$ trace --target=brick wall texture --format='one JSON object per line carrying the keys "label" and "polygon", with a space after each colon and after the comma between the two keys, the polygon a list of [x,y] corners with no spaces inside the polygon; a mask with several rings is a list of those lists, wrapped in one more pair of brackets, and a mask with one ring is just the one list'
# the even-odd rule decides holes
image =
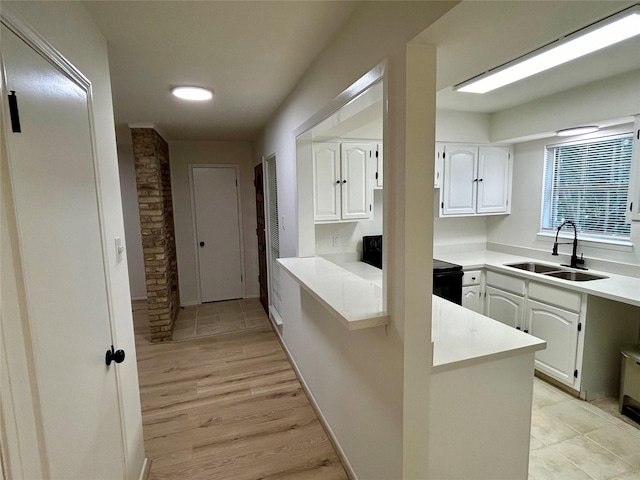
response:
{"label": "brick wall texture", "polygon": [[176,254],[168,143],[152,128],[131,128],[135,162],[136,179],[146,279],[147,299],[151,338],[152,343],[171,341],[173,326],[180,306],[178,283],[177,258]]}

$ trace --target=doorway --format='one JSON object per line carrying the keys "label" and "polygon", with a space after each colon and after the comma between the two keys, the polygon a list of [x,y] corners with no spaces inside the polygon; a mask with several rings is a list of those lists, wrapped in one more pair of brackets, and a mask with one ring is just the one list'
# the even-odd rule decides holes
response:
{"label": "doorway", "polygon": [[200,298],[202,303],[240,298],[244,298],[243,260],[240,199],[238,185],[239,170],[237,166],[208,165],[204,166],[190,165],[191,173],[195,247],[196,251]]}

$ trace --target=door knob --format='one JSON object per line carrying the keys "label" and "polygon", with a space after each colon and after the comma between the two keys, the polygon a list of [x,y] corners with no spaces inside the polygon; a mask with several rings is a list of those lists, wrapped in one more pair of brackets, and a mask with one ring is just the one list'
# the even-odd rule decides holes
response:
{"label": "door knob", "polygon": [[200,247],[204,247],[205,246],[205,242],[201,241],[199,244]]}
{"label": "door knob", "polygon": [[122,363],[125,358],[125,354],[124,350],[118,349],[120,350],[114,351],[113,344],[110,350],[106,350],[105,361],[108,367],[112,362],[118,363]]}

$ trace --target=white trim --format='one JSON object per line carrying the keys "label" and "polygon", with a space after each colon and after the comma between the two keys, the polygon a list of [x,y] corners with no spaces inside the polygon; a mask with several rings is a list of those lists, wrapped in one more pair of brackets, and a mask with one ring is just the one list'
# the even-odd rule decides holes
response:
{"label": "white trim", "polygon": [[240,245],[240,254],[242,282],[242,298],[246,298],[246,290],[247,276],[245,266],[244,237],[243,226],[241,194],[242,183],[241,178],[240,166],[236,164],[188,164],[189,180],[189,186],[191,206],[193,245],[195,256],[196,285],[197,289],[197,304],[202,304],[201,280],[199,262],[199,250],[197,247],[197,229],[193,175],[194,168],[235,168],[237,185],[236,192],[238,212],[239,241]]}
{"label": "white trim", "polygon": [[359,480],[337,437],[333,431],[308,385],[302,375],[301,371],[297,365],[293,356],[287,347],[276,323],[273,329],[279,340],[282,347],[285,352],[292,367],[307,396],[307,397],[326,433],[334,447],[348,476],[352,480]]}
{"label": "white trim", "polygon": [[145,458],[142,467],[139,477],[139,480],[147,480],[149,477],[152,462],[149,458]]}
{"label": "white trim", "polygon": [[269,313],[270,317],[273,321],[275,324],[275,326],[282,326],[284,322],[282,317],[277,309],[273,305],[269,305]]}
{"label": "white trim", "polygon": [[181,302],[180,308],[184,307],[197,306],[201,304],[201,302],[197,301],[192,301],[188,302]]}
{"label": "white trim", "polygon": [[145,296],[141,296],[143,297],[132,297],[131,300],[132,302],[137,301],[145,301],[149,298]]}

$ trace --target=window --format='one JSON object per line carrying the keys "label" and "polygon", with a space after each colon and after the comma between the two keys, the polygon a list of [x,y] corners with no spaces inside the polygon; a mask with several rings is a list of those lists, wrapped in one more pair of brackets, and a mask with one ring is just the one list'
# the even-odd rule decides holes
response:
{"label": "window", "polygon": [[542,231],[555,232],[558,226],[565,220],[571,220],[575,222],[580,234],[594,239],[625,240],[630,237],[630,225],[625,224],[625,214],[629,184],[632,150],[632,135],[609,137],[578,143],[571,143],[546,147],[546,154],[542,214]]}

